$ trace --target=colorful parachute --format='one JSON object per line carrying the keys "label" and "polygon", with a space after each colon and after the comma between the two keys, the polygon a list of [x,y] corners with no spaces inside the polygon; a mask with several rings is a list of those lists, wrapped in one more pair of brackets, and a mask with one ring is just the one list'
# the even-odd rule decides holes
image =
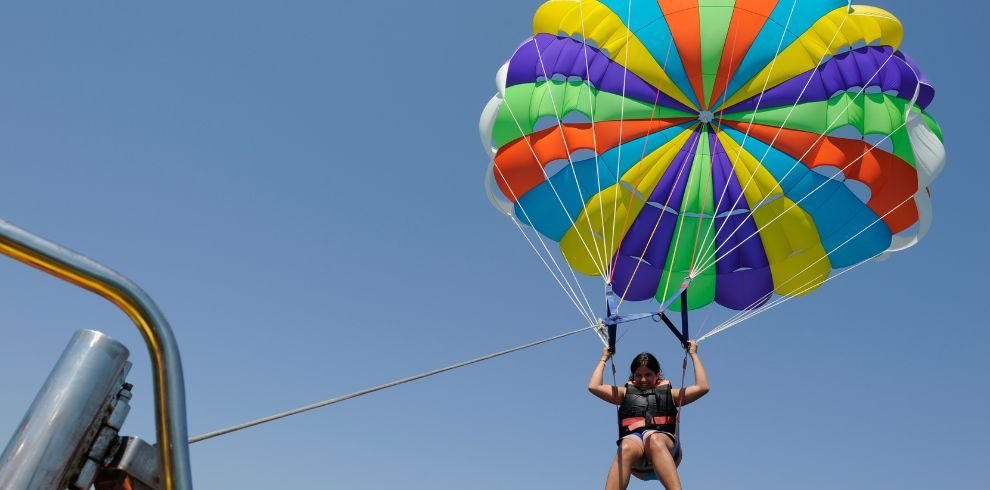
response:
{"label": "colorful parachute", "polygon": [[945,163],[940,127],[926,112],[935,91],[910,58],[899,50],[904,30],[896,18],[882,9],[834,0],[550,0],[535,13],[533,36],[522,43],[497,75],[498,92],[483,112],[480,133],[493,162],[488,176],[490,197],[505,213],[558,243],[570,267],[584,274],[601,275],[624,300],[669,300],[688,278],[690,309],[716,303],[736,311],[762,306],[772,295],[804,295],[821,285],[835,269],[846,268],[914,245],[928,230],[930,215],[928,187]]}

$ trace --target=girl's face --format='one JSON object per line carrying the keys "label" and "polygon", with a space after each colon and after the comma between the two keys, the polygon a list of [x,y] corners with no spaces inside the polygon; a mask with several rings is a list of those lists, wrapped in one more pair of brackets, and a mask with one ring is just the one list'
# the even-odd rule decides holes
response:
{"label": "girl's face", "polygon": [[658,380],[658,375],[659,374],[644,366],[640,366],[633,374],[633,384],[639,389],[644,390],[656,387]]}

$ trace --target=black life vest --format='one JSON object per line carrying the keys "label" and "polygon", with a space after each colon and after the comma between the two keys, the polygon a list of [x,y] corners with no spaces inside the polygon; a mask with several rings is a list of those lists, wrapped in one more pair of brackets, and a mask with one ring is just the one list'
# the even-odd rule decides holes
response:
{"label": "black life vest", "polygon": [[626,393],[619,408],[619,438],[644,430],[656,430],[676,434],[677,411],[669,381],[663,380],[654,388],[647,390],[640,390],[631,383],[626,386]]}

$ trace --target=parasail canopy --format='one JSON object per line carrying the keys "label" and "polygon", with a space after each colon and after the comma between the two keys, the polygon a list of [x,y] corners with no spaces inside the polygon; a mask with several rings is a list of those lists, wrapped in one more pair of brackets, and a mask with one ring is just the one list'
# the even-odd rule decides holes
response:
{"label": "parasail canopy", "polygon": [[510,217],[556,243],[572,270],[602,277],[623,301],[670,300],[687,281],[690,310],[716,303],[732,310],[751,310],[766,304],[774,295],[799,296],[817,289],[832,273],[912,246],[927,232],[931,217],[928,187],[945,164],[941,129],[927,111],[935,91],[913,61],[900,50],[904,29],[893,15],[881,9],[834,0],[550,0],[535,12],[532,37],[523,41],[497,75],[498,92],[485,109],[481,121],[482,139],[493,160],[488,177],[492,201]]}

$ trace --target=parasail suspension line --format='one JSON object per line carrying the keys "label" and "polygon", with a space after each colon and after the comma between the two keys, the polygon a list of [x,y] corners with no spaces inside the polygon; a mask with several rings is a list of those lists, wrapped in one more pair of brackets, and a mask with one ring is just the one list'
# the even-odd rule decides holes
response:
{"label": "parasail suspension line", "polygon": [[[867,87],[871,85],[884,68],[893,58],[893,52],[877,69],[866,83],[860,89],[853,98],[835,117],[836,119],[828,126],[823,134],[819,135],[805,153],[801,155],[791,167],[778,182],[775,188],[780,188],[780,183],[790,175],[798,165],[826,135],[833,127],[838,118],[848,112],[854,101],[864,94]],[[709,262],[704,265],[702,271],[706,270],[747,241],[755,236],[764,229],[779,219],[779,215],[758,228],[757,232],[748,236],[744,239],[736,246],[719,256],[717,255],[728,241],[723,241],[722,245],[717,246],[711,256],[715,257],[714,261]],[[879,142],[866,150],[862,156],[850,162],[839,170],[844,173],[849,167],[863,159],[865,155],[878,147],[884,141],[890,139],[891,135],[902,128],[906,125],[905,121]],[[816,187],[790,206],[784,213],[788,212],[823,187],[829,181],[826,181]],[[784,128],[781,126],[770,143],[771,147],[775,144],[781,133]],[[797,104],[796,102],[791,108],[784,120],[785,125],[793,113]],[[742,225],[738,225],[729,234],[726,239],[733,237],[741,229]],[[769,194],[753,207],[757,208],[766,203],[770,194]],[[743,193],[748,188],[755,175],[754,173],[743,188]],[[744,138],[736,159],[737,161],[742,152],[743,145],[745,144],[746,138]],[[769,153],[768,149],[759,161],[761,166]],[[716,233],[716,237],[721,233],[726,223],[724,221]],[[730,213],[736,209],[736,205],[740,202],[738,197],[730,210]],[[746,137],[753,126],[751,123],[747,128]],[[824,60],[824,56],[819,62],[819,67]],[[807,82],[802,93],[808,88]],[[829,43],[829,47],[835,39],[833,35],[833,41]],[[843,24],[848,16],[843,19]],[[838,29],[841,29],[841,23]]]}
{"label": "parasail suspension line", "polygon": [[[774,223],[788,212],[797,207],[809,197],[823,188],[832,179],[827,179],[810,191],[805,194],[802,198],[794,202],[782,213],[771,219],[758,228],[756,231],[750,234],[736,245],[714,259],[715,260],[704,265],[702,272],[707,270],[714,266],[723,258],[740,247],[744,243],[756,236],[765,229]],[[843,173],[852,166],[862,160],[865,155],[879,147],[884,142],[890,139],[892,134],[897,131],[906,126],[906,121],[898,126],[889,134],[866,150],[862,156],[856,158],[840,169]],[[813,150],[814,146],[812,146],[796,161],[799,162]],[[726,242],[715,249],[712,255],[716,255],[729,242]],[[821,134],[812,145],[816,145],[825,137]],[[733,236],[740,228],[738,225],[729,236]],[[851,105],[850,103],[840,114],[841,116]],[[894,207],[891,211],[898,209],[903,203]],[[906,201],[915,198],[912,194]],[[792,170],[797,167],[797,163],[790,169]],[[870,227],[860,230],[861,233]],[[857,97],[864,92],[861,90]],[[884,215],[885,217],[891,213],[889,212]]]}
{"label": "parasail suspension line", "polygon": [[[621,96],[623,101],[620,105],[619,124],[619,142],[623,141],[623,136],[626,100],[626,94],[629,69],[629,54],[631,29],[626,29],[624,45],[623,78]],[[616,219],[618,208],[619,199],[614,199],[613,204],[610,243],[611,250],[618,252],[616,245]],[[618,145],[618,154],[616,160],[616,168],[615,173],[618,186],[621,174],[620,170],[622,159],[622,153],[623,145]],[[632,1],[629,1],[627,9],[626,26],[632,26]],[[611,264],[610,260],[606,267],[607,271],[607,280],[610,284],[613,271],[608,269]]]}
{"label": "parasail suspension line", "polygon": [[[837,37],[848,17],[848,14],[840,23],[828,45],[826,50],[819,59],[816,65],[815,70],[819,69],[825,61],[827,57],[827,52],[835,42]],[[809,77],[801,91],[795,103],[791,106],[790,110],[784,119],[784,125],[788,121],[810,85],[813,77]],[[764,86],[760,93],[755,110],[759,110],[763,102],[763,97],[767,89],[769,81],[769,76],[765,81]],[[741,156],[741,151],[735,157],[730,168],[729,178],[733,178],[736,174],[735,170]],[[776,58],[780,53],[786,35],[782,35],[780,44],[775,55],[774,61],[771,65],[771,73],[776,62]],[[728,186],[724,187],[715,210],[720,208],[728,190]],[[742,139],[740,146],[742,148],[750,136],[752,125],[747,127],[743,140]],[[733,203],[728,213],[730,215],[736,210],[740,202],[741,194]],[[713,242],[706,245],[701,255],[706,258],[708,253],[715,244],[713,239]],[[754,172],[749,178],[743,188],[743,193],[749,188],[756,174]],[[718,126],[721,131],[722,117],[724,114],[725,107],[721,107]],[[714,236],[718,237],[721,233],[726,223],[724,222],[718,228]],[[789,17],[784,30],[785,34],[791,21],[791,17]],[[715,221],[714,219],[707,230],[710,231],[714,227]],[[732,237],[739,228],[738,226],[726,239]],[[791,16],[793,16],[796,6],[796,2],[792,7]],[[769,149],[760,160],[761,164],[769,152]],[[767,200],[763,199],[756,207],[757,207]],[[779,130],[773,141],[780,135]],[[711,254],[713,255],[717,254],[717,250]],[[723,106],[725,101],[723,98]],[[703,262],[707,262],[707,258]]]}
{"label": "parasail suspension line", "polygon": [[[701,337],[699,342],[784,303],[798,296],[814,289],[883,255],[886,251],[866,259],[833,275],[823,278],[814,277],[797,287],[798,294],[779,298],[768,304],[755,309],[750,309],[769,298],[770,294],[764,296],[751,304],[738,314],[724,322]],[[785,285],[796,279],[819,262],[826,259],[838,250],[914,198],[913,194],[889,211],[833,249],[829,251],[823,256],[803,269],[781,284],[781,286]]]}
{"label": "parasail suspension line", "polygon": [[[523,139],[526,143],[535,161],[538,163],[545,180],[549,185],[561,208],[566,211],[567,207],[564,202],[563,199],[547,173],[545,168],[538,155],[529,136],[524,136]],[[507,110],[520,134],[526,134],[518,118],[512,108],[511,104],[505,104],[504,106]],[[598,258],[592,253],[591,249],[581,234],[577,235],[589,257]],[[607,277],[604,265],[595,260],[594,264],[600,276]],[[573,216],[568,212],[565,213],[572,227],[577,228],[577,224]],[[534,43],[537,47],[537,52],[539,49],[534,37]],[[501,175],[501,169],[499,171]]]}
{"label": "parasail suspension line", "polygon": [[[567,140],[567,136],[564,130],[563,117],[566,115],[561,113],[563,108],[558,109],[552,89],[547,92],[557,121],[557,128],[562,141],[569,165],[574,166],[573,154],[570,149]],[[595,247],[595,253],[594,260],[599,269],[602,276],[604,277],[608,275],[607,263],[603,260],[599,263],[599,259],[603,259],[602,255],[602,251],[599,246],[598,241],[591,240]],[[547,81],[550,81],[552,78],[547,71],[539,44],[534,36],[533,42],[543,74]],[[586,201],[577,176],[577,172],[573,172],[575,188],[581,201],[586,203]],[[598,154],[597,151],[597,136],[594,132],[593,126],[593,136],[595,143],[596,173],[597,171]],[[590,219],[588,222],[588,230],[591,235],[595,233]],[[569,214],[567,208],[561,200],[562,211]],[[544,169],[544,174],[547,179],[548,184],[551,180]],[[593,109],[590,117],[594,118]],[[585,57],[587,57],[587,52],[585,48]],[[591,252],[589,248],[588,252],[590,257]],[[561,105],[565,105],[564,100]],[[574,227],[578,226],[574,222]],[[589,98],[591,94],[589,90]],[[601,218],[604,220],[604,216]],[[599,180],[600,182],[600,173]],[[620,131],[621,134],[621,126]]]}
{"label": "parasail suspension line", "polygon": [[[547,262],[547,261],[523,229],[517,218],[513,215],[509,215],[510,219],[530,245],[534,252],[554,278],[578,310],[590,323],[593,318],[592,314],[593,310],[572,268],[571,273],[578,291],[576,292],[552,253],[538,233],[535,234],[547,256],[560,274],[560,279]],[[528,222],[532,222],[524,206],[519,203],[520,209]],[[492,166],[504,180],[505,176],[501,169],[492,162]],[[513,198],[518,202],[518,197],[510,185],[509,190]],[[580,298],[584,298],[584,304],[580,303]],[[535,152],[530,144],[531,150],[535,156]]]}

